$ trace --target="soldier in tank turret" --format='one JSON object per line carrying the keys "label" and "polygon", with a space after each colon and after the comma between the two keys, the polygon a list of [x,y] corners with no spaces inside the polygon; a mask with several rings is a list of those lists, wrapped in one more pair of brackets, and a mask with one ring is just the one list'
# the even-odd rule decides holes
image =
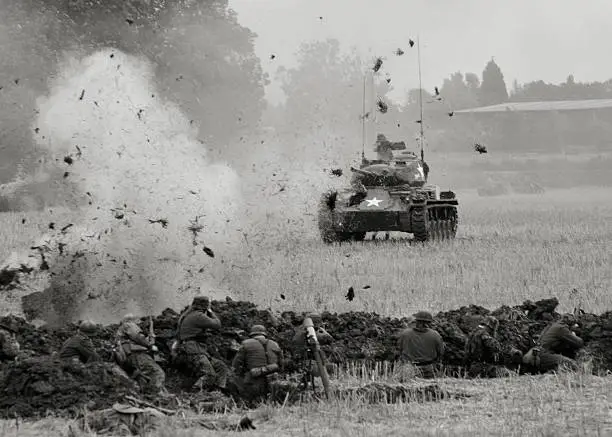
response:
{"label": "soldier in tank turret", "polygon": [[384,134],[378,134],[374,149],[375,152],[377,152],[377,159],[384,161],[391,161],[393,158],[392,149],[392,143],[388,140]]}

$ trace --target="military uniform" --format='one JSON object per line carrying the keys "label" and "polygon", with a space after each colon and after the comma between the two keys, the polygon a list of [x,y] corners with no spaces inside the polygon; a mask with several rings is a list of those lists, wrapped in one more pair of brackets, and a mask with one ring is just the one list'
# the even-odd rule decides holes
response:
{"label": "military uniform", "polygon": [[444,351],[444,343],[439,333],[429,327],[433,320],[432,316],[429,312],[421,311],[414,315],[415,326],[406,329],[399,334],[398,345],[400,353],[400,360],[404,363],[408,363],[416,367],[420,376],[427,378],[433,378],[439,369],[440,362]]}
{"label": "military uniform", "polygon": [[154,344],[142,334],[142,332],[132,315],[127,315],[122,322],[117,332],[117,339],[126,357],[125,363],[120,363],[126,372],[131,373],[131,377],[137,380],[143,391],[151,393],[160,394],[166,393],[164,386],[166,377],[163,370],[155,361],[151,354],[156,348]]}
{"label": "military uniform", "polygon": [[277,342],[266,338],[267,334],[265,328],[260,325],[254,325],[251,330],[249,339],[243,341],[233,361],[232,366],[236,386],[241,397],[249,402],[253,402],[265,399],[273,387],[273,381],[276,377],[281,367],[283,358],[283,354],[281,349]]}
{"label": "military uniform", "polygon": [[98,361],[99,357],[95,350],[91,339],[88,335],[95,333],[95,326],[92,322],[84,321],[79,327],[79,333],[78,333],[67,340],[62,347],[59,354],[60,358],[66,360],[75,360],[84,363]]}
{"label": "military uniform", "polygon": [[17,356],[20,350],[20,346],[15,336],[14,330],[10,326],[0,325],[0,362],[6,361],[10,361],[14,360]]}
{"label": "military uniform", "polygon": [[175,362],[199,378],[193,386],[200,388],[216,388],[225,389],[229,372],[228,366],[221,360],[211,357],[204,342],[209,329],[218,330],[221,326],[219,319],[209,308],[209,299],[205,297],[195,297],[190,308],[179,318]]}
{"label": "military uniform", "polygon": [[468,374],[473,377],[493,377],[506,376],[510,374],[509,370],[499,364],[502,358],[503,351],[500,342],[494,337],[499,323],[495,317],[491,316],[487,316],[482,324],[475,331],[470,334],[466,345],[465,358],[468,365]]}
{"label": "military uniform", "polygon": [[572,332],[567,325],[559,322],[555,322],[545,327],[540,336],[538,345],[527,352],[523,358],[523,363],[533,367],[536,371],[545,372],[556,370],[562,366],[574,370],[578,369],[578,366],[574,359],[577,353],[584,345],[584,341]]}
{"label": "military uniform", "polygon": [[388,140],[384,134],[378,134],[374,149],[377,153],[377,160],[390,161],[393,159],[392,147],[392,143]]}

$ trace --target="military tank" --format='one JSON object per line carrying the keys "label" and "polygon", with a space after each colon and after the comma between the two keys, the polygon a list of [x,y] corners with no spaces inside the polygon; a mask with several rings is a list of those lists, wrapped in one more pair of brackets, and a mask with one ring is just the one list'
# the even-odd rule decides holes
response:
{"label": "military tank", "polygon": [[391,160],[369,160],[363,157],[359,168],[351,167],[352,175],[349,187],[330,191],[322,195],[318,215],[318,224],[321,237],[325,243],[352,241],[363,241],[368,232],[386,232],[397,231],[413,234],[415,241],[445,240],[452,239],[456,236],[458,224],[458,199],[453,191],[441,191],[439,187],[428,183],[429,168],[425,161],[417,157],[414,153],[403,150],[394,154]]}

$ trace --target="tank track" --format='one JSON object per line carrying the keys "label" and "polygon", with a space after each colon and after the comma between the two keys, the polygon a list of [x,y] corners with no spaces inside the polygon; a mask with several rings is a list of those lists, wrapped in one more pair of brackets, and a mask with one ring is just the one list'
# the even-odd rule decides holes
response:
{"label": "tank track", "polygon": [[412,232],[416,241],[424,242],[427,241],[438,241],[454,239],[457,233],[458,223],[457,209],[444,205],[429,205],[415,208],[412,210]]}

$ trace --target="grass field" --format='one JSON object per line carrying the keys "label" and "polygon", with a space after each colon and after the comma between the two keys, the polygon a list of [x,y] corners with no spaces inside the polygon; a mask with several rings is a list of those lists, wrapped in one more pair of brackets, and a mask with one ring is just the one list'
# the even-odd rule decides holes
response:
{"label": "grass field", "polygon": [[[246,248],[244,255],[227,275],[225,286],[239,296],[278,310],[374,311],[384,315],[403,316],[422,308],[436,312],[474,303],[491,308],[504,304],[513,305],[524,300],[558,296],[562,310],[571,310],[576,306],[597,313],[612,309],[612,262],[609,249],[612,238],[612,190],[594,189],[550,192],[543,195],[481,198],[469,192],[459,193],[461,221],[458,240],[445,244],[421,246],[402,241],[371,241],[360,244],[325,246],[318,241],[315,229],[290,235]],[[263,407],[252,413],[258,429],[248,435],[360,436],[535,435],[612,435],[612,403],[609,398],[612,380],[581,374],[563,374],[538,377],[517,377],[488,381],[442,380],[442,385],[474,394],[470,399],[406,405],[365,405],[360,399],[282,408]],[[49,219],[46,214],[6,214],[2,222],[3,230],[0,236],[0,258],[17,248],[31,243],[33,236],[43,232]],[[66,423],[52,418],[33,424],[4,423],[2,435],[65,435]],[[225,435],[201,430],[175,431],[170,418],[168,425],[159,435]],[[345,301],[344,295],[348,286],[354,286],[358,297],[352,302]],[[282,291],[286,300],[278,298]],[[257,422],[260,416],[268,419]]]}

